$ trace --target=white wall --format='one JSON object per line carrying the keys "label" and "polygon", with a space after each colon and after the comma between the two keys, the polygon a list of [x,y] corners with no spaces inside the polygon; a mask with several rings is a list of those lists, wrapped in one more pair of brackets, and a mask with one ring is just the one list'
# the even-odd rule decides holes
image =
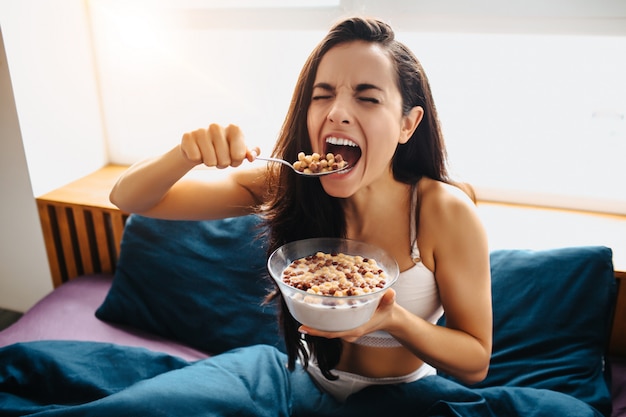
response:
{"label": "white wall", "polygon": [[[85,2],[81,0],[2,0],[0,4],[0,22],[8,63],[3,61],[2,72],[3,91],[0,95],[2,114],[0,146],[0,171],[2,175],[2,212],[0,216],[0,307],[23,311],[52,288],[50,274],[34,198],[99,168],[108,162],[90,32]],[[8,84],[10,71],[12,84]]]}
{"label": "white wall", "polygon": [[108,160],[105,141],[90,29],[85,0],[5,0],[0,3],[0,24],[2,28],[23,139],[34,195],[38,196],[97,169],[106,164]]}
{"label": "white wall", "polygon": [[3,202],[0,206],[0,229],[2,233],[0,239],[0,307],[18,311],[23,311],[52,289],[52,284],[41,230],[36,205],[33,197],[21,136],[10,76],[7,64],[2,33],[0,30],[0,190]]}

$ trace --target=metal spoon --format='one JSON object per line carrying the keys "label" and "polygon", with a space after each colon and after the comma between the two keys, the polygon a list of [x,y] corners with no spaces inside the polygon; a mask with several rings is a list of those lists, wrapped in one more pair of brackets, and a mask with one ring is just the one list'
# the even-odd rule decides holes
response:
{"label": "metal spoon", "polygon": [[292,163],[282,159],[269,157],[258,157],[256,151],[251,151],[251,152],[255,159],[271,162],[281,163],[288,166],[295,172],[300,175],[311,177],[316,177],[323,176],[340,172],[350,168],[350,165],[346,163],[344,167],[334,170],[312,173],[307,173],[300,171],[294,167]]}

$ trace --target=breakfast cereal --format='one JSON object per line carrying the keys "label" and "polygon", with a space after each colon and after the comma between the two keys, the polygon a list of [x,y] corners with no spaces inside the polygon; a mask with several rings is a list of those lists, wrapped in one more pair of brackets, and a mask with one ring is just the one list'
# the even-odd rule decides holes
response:
{"label": "breakfast cereal", "polygon": [[293,163],[293,167],[297,170],[306,174],[310,174],[317,173],[334,171],[342,169],[346,167],[347,163],[340,154],[335,155],[332,153],[327,153],[325,157],[317,153],[313,153],[312,155],[307,155],[303,152],[298,153],[298,161]]}
{"label": "breakfast cereal", "polygon": [[368,294],[382,289],[386,284],[386,274],[378,265],[375,260],[356,255],[349,255],[341,253],[333,254],[318,252],[316,254],[294,260],[283,272],[283,282],[293,287],[313,294],[333,296],[338,297]]}

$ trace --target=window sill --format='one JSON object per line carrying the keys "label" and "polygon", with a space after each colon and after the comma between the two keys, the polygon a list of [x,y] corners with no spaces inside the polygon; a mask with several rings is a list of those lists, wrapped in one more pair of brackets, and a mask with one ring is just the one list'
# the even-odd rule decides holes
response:
{"label": "window sill", "polygon": [[600,245],[610,247],[613,251],[614,269],[626,278],[626,215],[610,214],[525,205],[483,201],[479,200],[477,204],[479,214],[487,230],[491,249],[511,248],[544,249],[557,247],[574,246]]}

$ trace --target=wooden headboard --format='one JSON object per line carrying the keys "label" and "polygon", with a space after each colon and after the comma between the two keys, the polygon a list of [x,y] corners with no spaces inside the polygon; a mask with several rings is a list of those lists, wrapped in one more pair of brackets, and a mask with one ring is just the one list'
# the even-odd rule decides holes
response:
{"label": "wooden headboard", "polygon": [[109,201],[109,193],[117,179],[128,168],[124,166],[108,165],[78,180],[36,198],[54,288],[82,274],[103,273],[113,273],[118,260],[122,234],[128,214],[122,212]]}

